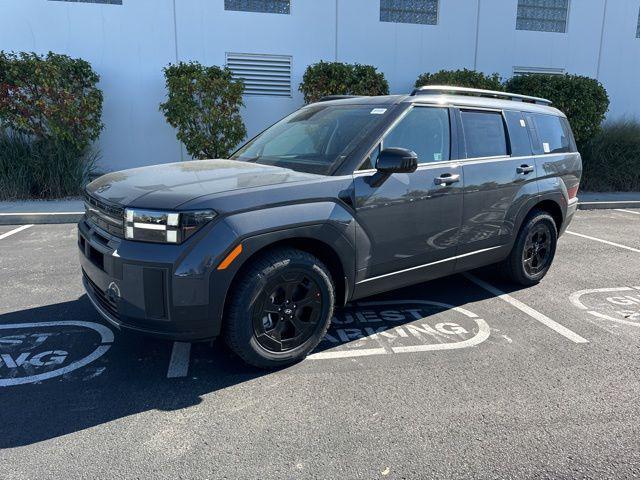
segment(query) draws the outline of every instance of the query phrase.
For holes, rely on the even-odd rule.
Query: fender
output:
[[[216,228],[212,228],[205,238],[198,243],[208,249],[207,262],[205,275],[209,277],[209,289],[207,302],[210,306],[210,318],[215,327],[212,333],[216,336],[220,333],[225,304],[230,287],[237,274],[254,254],[276,243],[289,240],[321,242],[332,251],[339,260],[345,277],[344,281],[345,299],[353,292],[355,265],[355,220],[349,211],[339,203],[328,201],[321,201],[308,203],[278,206],[264,209],[247,211],[231,215],[221,220]],[[242,244],[243,248],[241,255],[224,270],[216,270],[219,264],[238,244]],[[175,275],[184,275],[189,269],[190,262],[182,262]],[[200,248],[194,248],[194,259],[201,255]]]

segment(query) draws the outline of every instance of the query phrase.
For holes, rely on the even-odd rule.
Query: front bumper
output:
[[[94,224],[83,219],[78,225],[78,246],[84,286],[90,300],[101,315],[114,326],[168,339],[188,341],[204,340],[217,336],[220,330],[222,305],[215,304],[212,292],[210,274],[176,276],[175,273],[188,248],[183,245],[160,245],[128,241],[112,236]]]

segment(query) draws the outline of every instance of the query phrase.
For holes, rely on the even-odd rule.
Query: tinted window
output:
[[[419,163],[424,163],[449,160],[450,154],[449,116],[447,108],[414,107],[387,135],[383,140],[383,148],[396,147],[406,148],[417,153]]]
[[[462,111],[461,114],[468,158],[503,156],[507,155],[507,146],[503,120],[501,113],[471,111]]]
[[[560,118],[554,115],[534,114],[532,115],[542,146],[543,153],[547,154],[552,153],[559,153],[571,151],[570,133],[566,131]]]
[[[532,149],[526,122],[521,112],[509,111],[504,111],[505,115],[509,134],[511,149],[511,155],[516,156],[528,156],[532,154]]]

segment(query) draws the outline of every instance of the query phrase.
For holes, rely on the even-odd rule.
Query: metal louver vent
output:
[[[233,73],[234,79],[243,79],[245,86],[245,94],[250,95],[283,96],[291,97],[291,72],[292,56],[250,54],[226,53],[226,65]]]

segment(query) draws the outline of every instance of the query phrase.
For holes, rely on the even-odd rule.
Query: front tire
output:
[[[539,283],[546,274],[551,266],[555,255],[557,243],[557,227],[553,218],[544,211],[534,210],[528,216],[520,230],[510,254],[500,265],[504,276],[509,280],[524,286],[530,286]]]
[[[335,303],[335,290],[329,271],[321,261],[309,253],[290,248],[269,251],[252,262],[242,273],[232,292],[223,332],[227,345],[248,364],[262,368],[275,368],[288,365],[304,359],[321,341],[329,326]]]

